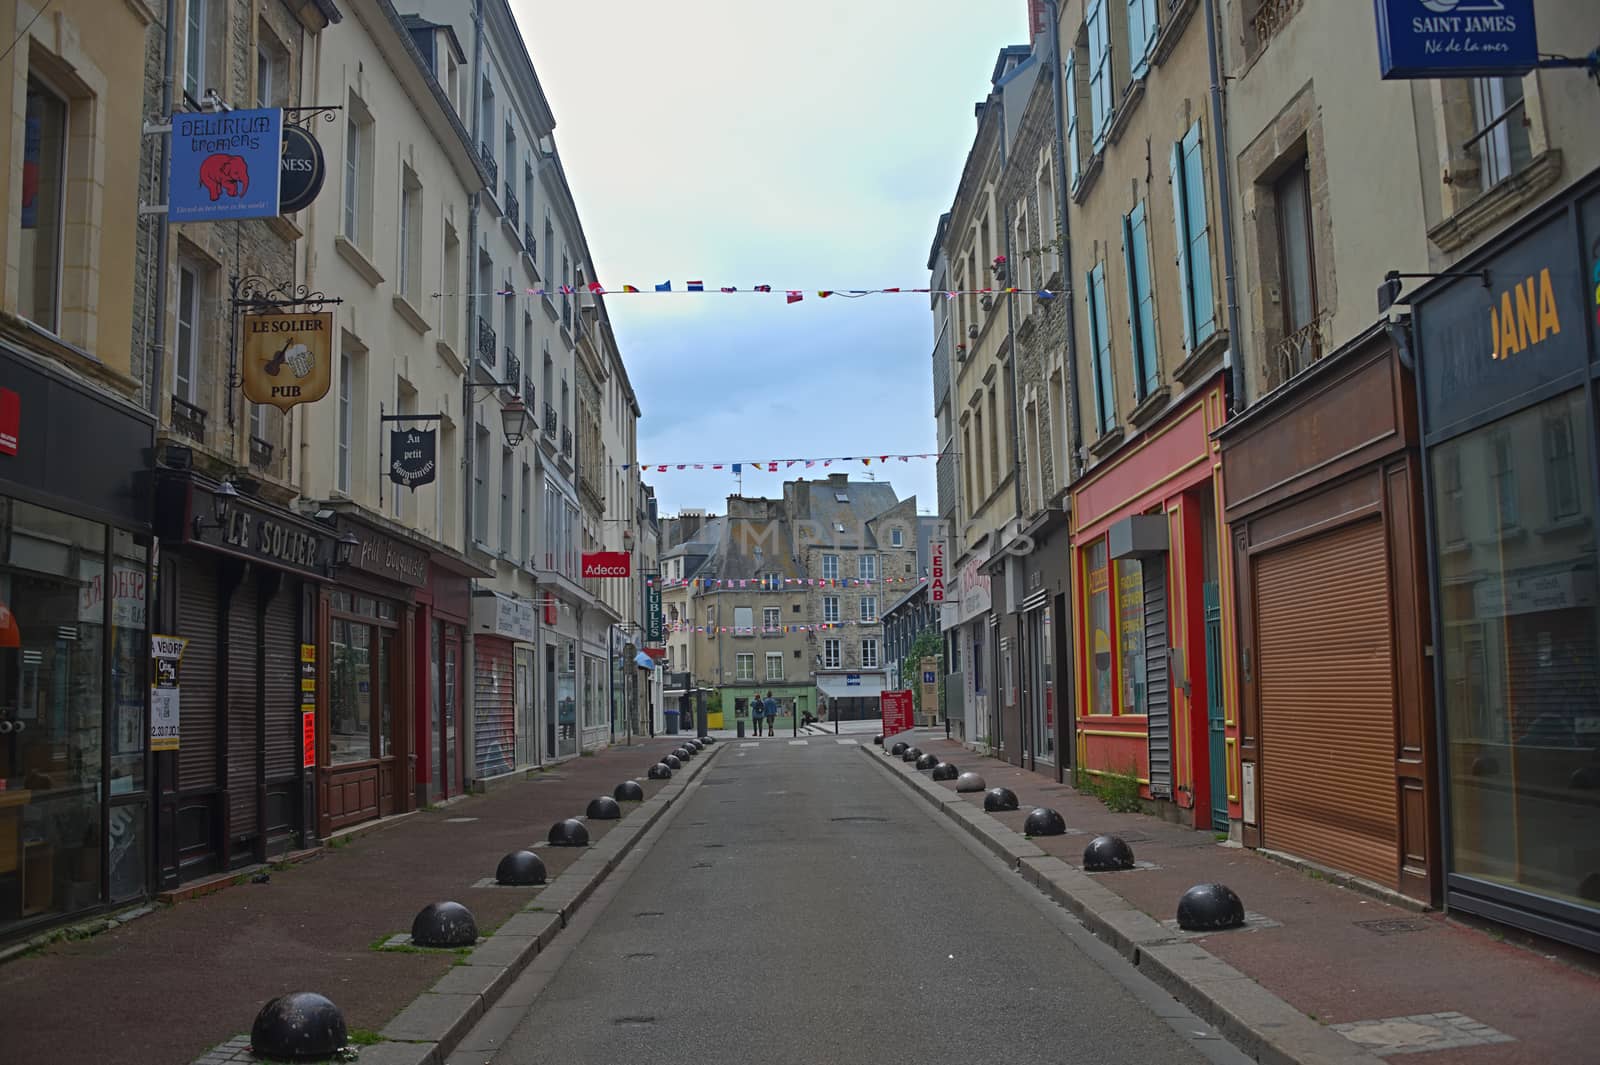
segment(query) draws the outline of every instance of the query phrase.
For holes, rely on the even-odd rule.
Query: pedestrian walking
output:
[[[767,723],[769,737],[774,736],[773,728],[778,708],[777,703],[769,690],[764,701],[764,706]]]

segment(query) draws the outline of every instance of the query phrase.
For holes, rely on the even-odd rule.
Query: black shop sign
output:
[[[437,471],[437,431],[433,429],[402,428],[391,430],[389,479],[395,484],[413,489],[435,482]]]

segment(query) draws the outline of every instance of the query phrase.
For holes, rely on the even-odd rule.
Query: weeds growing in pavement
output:
[[[1080,767],[1076,769],[1075,787],[1081,792],[1095,796],[1112,812],[1140,812],[1142,808],[1139,792],[1140,785],[1135,767],[1131,766],[1125,771],[1108,770],[1095,773]]]
[[[348,1036],[349,1044],[361,1046],[375,1045],[385,1040],[377,1031],[361,1028],[349,1029]]]

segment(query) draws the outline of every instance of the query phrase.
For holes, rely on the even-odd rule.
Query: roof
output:
[[[892,485],[886,482],[866,481],[847,481],[842,484],[829,480],[792,482],[797,485],[805,485],[808,491],[795,494],[794,499],[805,499],[805,505],[789,515],[790,520],[808,520],[819,523],[833,531],[840,523],[851,533],[896,506],[900,501]],[[872,529],[865,528],[866,541],[859,546],[877,547]],[[837,500],[840,491],[847,497],[846,501]],[[786,488],[786,501],[790,494]]]
[[[925,582],[919,582],[916,586],[896,600],[883,611],[881,616],[886,619],[913,600],[921,593],[926,593],[928,586]]]

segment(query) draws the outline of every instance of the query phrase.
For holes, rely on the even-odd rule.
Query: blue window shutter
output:
[[[1215,303],[1209,243],[1209,227],[1206,203],[1201,127],[1198,120],[1184,137],[1184,164],[1186,199],[1189,206],[1188,228],[1190,269],[1192,277],[1196,344],[1202,343],[1216,331]]]
[[[1096,284],[1097,265],[1086,274],[1085,297],[1089,320],[1090,346],[1095,415],[1097,432],[1102,433],[1107,429],[1103,416],[1103,381],[1100,362],[1101,336],[1104,326],[1097,315]]]
[[[1130,54],[1130,72],[1133,79],[1142,78],[1148,69],[1147,48],[1148,19],[1149,15],[1147,0],[1126,0],[1128,38]]]
[[[1111,343],[1104,262],[1096,264],[1091,274],[1091,289],[1094,302],[1094,316],[1098,324],[1095,357],[1097,392],[1097,418],[1102,432],[1109,430],[1116,425],[1114,380],[1111,361]]]
[[[1139,307],[1139,296],[1134,259],[1134,239],[1131,214],[1121,218],[1122,247],[1126,278],[1126,288],[1128,300],[1128,327],[1131,340],[1130,349],[1133,366],[1133,378],[1136,401],[1143,398],[1142,338],[1140,334]]]
[[[1177,252],[1177,267],[1182,293],[1182,318],[1185,352],[1192,352],[1195,347],[1195,330],[1192,280],[1189,271],[1187,209],[1186,211],[1183,157],[1183,142],[1174,142],[1169,167],[1170,180],[1173,194]]]
[[[1140,202],[1130,216],[1130,223],[1136,291],[1138,295],[1137,309],[1142,361],[1143,394],[1147,395],[1154,391],[1159,382],[1159,345],[1154,318],[1153,278],[1151,272],[1146,203]]]
[[[1067,130],[1066,134],[1070,183],[1075,185],[1081,173],[1080,163],[1078,123],[1078,88],[1076,74],[1076,50],[1069,50],[1066,57],[1065,68],[1065,101],[1067,113]]]
[[[1106,5],[1110,0],[1091,0],[1086,16],[1087,20],[1090,75],[1091,117],[1091,132],[1096,152],[1103,147],[1111,118],[1110,48],[1109,27]]]

